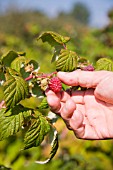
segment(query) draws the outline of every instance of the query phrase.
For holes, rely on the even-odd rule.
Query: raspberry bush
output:
[[[106,58],[102,58],[98,60],[94,67],[87,59],[80,56],[74,51],[69,50],[67,45],[70,40],[70,37],[65,37],[54,32],[49,31],[41,33],[37,39],[38,40],[43,40],[41,41],[49,43],[54,50],[52,57],[51,62],[55,64],[55,72],[51,73],[41,73],[39,64],[33,60],[28,60],[26,57],[25,52],[20,52],[10,51],[3,55],[0,59],[0,84],[3,88],[3,93],[4,97],[2,102],[0,104],[0,140],[4,140],[4,139],[17,134],[19,131],[23,131],[23,140],[24,146],[23,150],[32,148],[33,147],[37,147],[41,145],[44,140],[46,140],[46,136],[51,139],[51,135],[53,138],[50,143],[51,149],[48,159],[44,161],[36,161],[36,163],[47,163],[53,158],[57,151],[58,147],[58,133],[54,124],[56,120],[57,122],[57,117],[55,117],[54,113],[50,114],[49,106],[46,99],[45,90],[48,88],[52,90],[56,93],[62,90],[62,84],[56,76],[57,71],[63,71],[68,72],[73,71],[77,69],[81,69],[86,71],[103,70],[108,70],[113,71],[113,63],[110,59]],[[24,104],[26,100],[32,97],[37,98],[38,102],[37,108],[28,107]]]

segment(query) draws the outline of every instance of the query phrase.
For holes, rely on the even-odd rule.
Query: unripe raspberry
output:
[[[85,67],[82,69],[85,71],[94,71],[94,67],[91,65],[89,65]]]
[[[56,93],[56,92],[60,92],[62,88],[62,86],[61,82],[58,77],[53,77],[49,82],[48,87],[49,85],[49,89]]]

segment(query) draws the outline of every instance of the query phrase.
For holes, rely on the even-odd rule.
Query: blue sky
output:
[[[78,2],[82,2],[87,5],[91,12],[91,26],[100,27],[101,27],[107,24],[108,22],[107,13],[109,9],[113,8],[113,0],[0,0],[0,3],[3,3],[2,6],[4,3],[4,7],[7,6],[8,3],[18,5],[19,8],[22,9],[26,9],[24,8],[31,9],[37,9],[41,10],[47,14],[49,16],[53,17],[57,15],[59,11],[67,11],[67,12],[71,10],[74,4]]]

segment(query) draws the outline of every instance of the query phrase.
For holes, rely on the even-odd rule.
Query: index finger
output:
[[[64,83],[70,86],[78,86],[80,85],[81,87],[94,88],[95,88],[100,81],[105,77],[111,73],[107,71],[91,71],[75,70],[77,71],[69,72],[58,72],[57,75],[60,80]]]

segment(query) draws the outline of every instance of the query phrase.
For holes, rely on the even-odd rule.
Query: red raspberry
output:
[[[91,65],[89,65],[85,67],[82,69],[85,71],[94,71],[94,67]]]
[[[61,82],[58,77],[53,77],[49,82],[48,87],[49,85],[49,89],[56,93],[56,92],[60,92],[62,88],[62,86]]]

